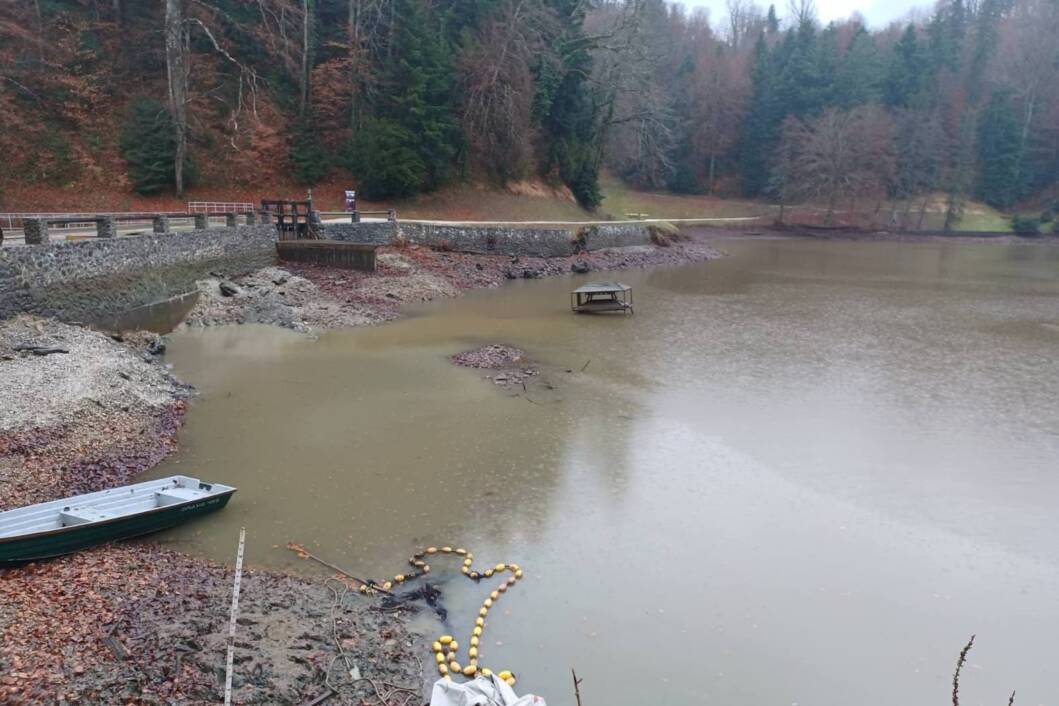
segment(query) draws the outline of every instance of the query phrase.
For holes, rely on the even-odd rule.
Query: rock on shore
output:
[[[560,258],[517,257],[441,251],[414,245],[380,247],[377,253],[377,269],[374,274],[303,263],[286,263],[281,267],[270,267],[233,279],[211,278],[198,282],[200,298],[183,325],[201,326],[243,323],[267,323],[306,332],[379,323],[398,318],[401,305],[457,296],[462,290],[497,287],[510,279],[530,279],[574,273],[687,263],[715,258],[720,253],[704,240],[686,239],[660,246],[650,245],[598,250]]]

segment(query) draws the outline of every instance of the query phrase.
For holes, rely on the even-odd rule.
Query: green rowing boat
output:
[[[138,536],[173,527],[200,515],[223,508],[237,488],[217,483],[205,483],[187,476],[172,476],[165,478],[0,512],[0,566],[8,566],[61,555],[99,544]]]

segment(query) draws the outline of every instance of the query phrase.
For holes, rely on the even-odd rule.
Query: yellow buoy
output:
[[[405,576],[403,574],[399,574],[394,577],[395,581],[399,583],[404,581],[405,580]]]
[[[523,576],[523,571],[520,569],[515,571],[514,575],[516,579],[521,579]]]
[[[478,649],[475,647],[471,647],[468,651],[468,656],[471,658],[476,658],[478,655]]]
[[[472,636],[470,639],[470,646],[473,647],[477,647],[479,643],[479,637],[477,636]]]
[[[383,583],[383,588],[387,590],[388,590],[392,587],[392,583],[388,581]]]
[[[452,640],[448,646],[449,647],[447,648],[453,652],[457,652],[459,648],[458,643],[456,640]]]
[[[438,549],[435,547],[429,547],[425,550],[427,554],[433,554],[437,553]]]
[[[487,578],[491,577],[495,571],[491,568],[488,569],[486,569],[483,573],[483,575]]]
[[[439,663],[438,666],[438,670],[440,674],[444,675],[448,673],[448,668],[446,664],[444,663]]]
[[[513,676],[511,671],[507,670],[503,670],[496,675],[501,679],[506,680]]]
[[[470,664],[463,668],[462,673],[468,677],[472,676],[476,673],[477,669],[476,665]]]
[[[364,583],[359,586],[359,592],[362,593],[366,593],[367,591],[367,587]]]
[[[479,617],[475,619],[475,622],[476,626],[480,627],[484,627],[484,618]]]
[[[445,661],[445,655],[440,652],[437,652],[435,658],[437,663],[442,665]]]
[[[475,637],[480,637],[482,633],[482,628],[481,626],[477,626],[472,630],[472,635]]]
[[[448,664],[449,670],[453,673],[458,673],[462,672],[462,666],[457,662],[453,661]]]
[[[422,568],[423,572],[425,573],[429,573],[430,571],[430,566],[428,565],[424,565]]]
[[[506,592],[507,588],[507,583],[505,582],[498,586],[497,590],[501,593]]]
[[[515,584],[517,580],[516,576],[511,576],[506,580],[506,584],[510,586]]]
[[[479,614],[480,616],[484,618],[488,613],[488,608],[484,607],[480,609]]]
[[[432,648],[433,652],[437,653],[442,651],[442,646],[440,642],[436,641],[432,643]]]
[[[494,601],[490,598],[488,598],[483,601],[483,606],[487,608],[491,607]]]
[[[490,597],[491,599],[496,600],[499,598],[500,592],[497,590],[493,590],[495,591],[491,592]]]
[[[495,566],[495,571],[500,572],[504,571],[506,569],[506,565],[502,563],[500,563]]]
[[[460,572],[464,574],[468,574],[469,572],[469,567],[466,565],[462,566],[461,565]]]
[[[467,553],[466,549],[460,548],[456,548],[454,552],[460,555],[464,555]]]
[[[492,671],[491,669],[482,667],[480,671],[481,675],[487,677],[492,675]]]
[[[445,553],[450,553],[452,552],[452,548],[447,546],[441,548],[441,551]]]
[[[443,645],[447,645],[452,642],[454,638],[450,635],[445,634],[441,636],[438,641]]]
[[[516,682],[516,680],[514,677],[510,677],[504,680],[509,686],[514,687]]]

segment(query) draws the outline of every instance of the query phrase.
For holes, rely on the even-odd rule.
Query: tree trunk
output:
[[[299,116],[304,117],[308,105],[310,72],[309,57],[310,24],[311,20],[309,4],[309,0],[302,0],[303,26],[300,89],[300,93]]]
[[[360,47],[359,18],[359,0],[349,0],[348,7],[348,30],[351,62],[350,73],[351,104],[350,109],[350,126],[355,132],[360,124],[359,116],[358,81]]]
[[[186,32],[183,13],[182,0],[166,0],[166,14],[164,27],[169,99],[174,127],[175,148],[174,165],[174,182],[177,196],[182,198],[184,191],[184,166],[187,154],[187,88],[189,67],[185,40]]]
[[[709,161],[708,193],[708,194],[712,196],[714,192],[715,166],[716,157],[715,154],[711,153]]]
[[[927,208],[929,197],[925,197],[921,205],[920,211],[918,217],[916,229],[918,231],[922,230],[923,221],[925,217],[925,213]]]

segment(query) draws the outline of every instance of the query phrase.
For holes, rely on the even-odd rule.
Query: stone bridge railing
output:
[[[65,226],[94,224],[97,238],[105,239],[117,237],[119,223],[138,222],[142,223],[151,222],[153,234],[163,234],[172,232],[172,220],[190,221],[194,230],[204,230],[210,227],[209,217],[224,216],[225,226],[231,228],[238,226],[241,218],[246,225],[267,224],[271,223],[271,215],[266,212],[248,211],[244,213],[209,214],[205,213],[188,214],[184,213],[112,213],[60,215],[20,216],[25,242],[28,246],[49,243],[51,235],[51,226]]]

